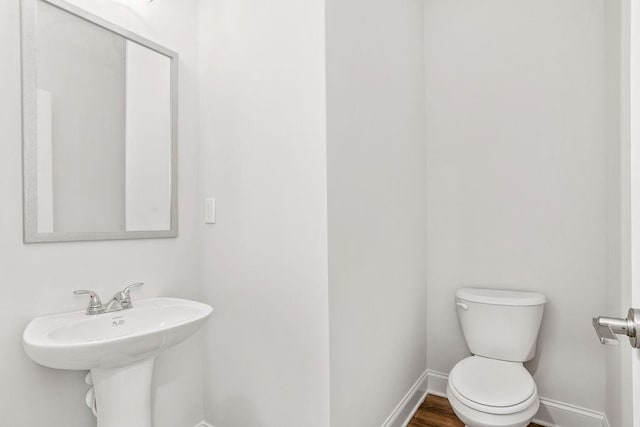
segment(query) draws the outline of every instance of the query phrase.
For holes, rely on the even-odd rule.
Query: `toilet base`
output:
[[[518,424],[517,427],[526,427],[531,423],[527,423],[525,424]],[[465,424],[465,427],[476,427],[478,426],[474,426],[466,424]]]
[[[470,408],[460,401],[451,393],[448,384],[447,389],[447,397],[455,414],[464,423],[466,427],[527,427],[533,419],[539,408],[539,401],[537,398],[532,405],[525,409],[512,414],[497,415],[483,412]]]
[[[518,424],[513,426],[514,427],[526,427],[531,423],[526,423],[522,424]],[[465,427],[480,427],[480,425],[471,425],[465,424]],[[492,425],[491,427],[493,427]]]

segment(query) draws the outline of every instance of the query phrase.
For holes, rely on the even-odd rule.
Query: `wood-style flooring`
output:
[[[407,427],[464,427],[464,424],[457,418],[450,405],[448,399],[432,395],[428,395]],[[532,423],[528,427],[542,427]]]

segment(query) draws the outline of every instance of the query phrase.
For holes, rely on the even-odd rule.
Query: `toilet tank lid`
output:
[[[546,298],[543,294],[535,292],[507,290],[472,288],[459,288],[456,293],[456,297],[461,300],[479,303],[497,305],[520,306],[535,306],[545,304]]]

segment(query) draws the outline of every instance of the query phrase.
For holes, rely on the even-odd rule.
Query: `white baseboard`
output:
[[[605,414],[590,410],[566,403],[540,397],[540,408],[534,420],[534,422],[540,425],[550,427],[562,426],[563,427],[610,427]],[[434,394],[442,397],[446,397],[446,388],[448,380],[448,375],[431,370],[427,370],[427,389],[429,394]]]
[[[402,399],[382,425],[382,427],[405,427],[411,419],[423,401],[427,393],[427,371],[424,371]]]
[[[427,386],[429,394],[431,394],[442,397],[446,397],[446,389],[448,381],[448,375],[438,372],[431,370],[427,370]]]
[[[533,421],[544,426],[589,427],[608,427],[608,422],[604,414],[569,404],[540,397],[540,409]]]
[[[446,398],[446,389],[449,375],[431,370],[425,370],[394,409],[381,427],[406,427],[424,400],[427,394],[431,394]],[[533,421],[538,424],[547,427],[611,427],[605,414],[546,398],[540,397],[540,408]],[[198,423],[193,427],[215,427],[211,424],[204,421]]]

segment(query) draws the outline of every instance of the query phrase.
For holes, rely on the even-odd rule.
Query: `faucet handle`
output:
[[[140,282],[129,285],[125,288],[122,292],[127,295],[128,298],[129,294],[129,293],[131,289],[138,288],[144,286],[144,283]]]
[[[90,295],[90,303],[86,311],[87,315],[93,315],[103,313],[104,309],[100,297],[96,293],[90,290],[75,290],[72,292],[76,295]]]
[[[144,286],[144,283],[138,282],[128,286],[122,291],[115,295],[119,296],[120,303],[123,309],[133,308],[133,304],[130,297],[130,292],[132,289]]]

